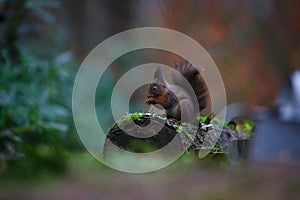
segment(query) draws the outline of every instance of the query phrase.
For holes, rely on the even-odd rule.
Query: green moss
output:
[[[176,131],[180,133],[181,131],[182,133],[183,128],[182,130],[182,126],[178,126],[177,130]]]
[[[211,121],[212,124],[217,124],[221,125],[222,123],[222,121],[216,117],[214,117]]]
[[[245,120],[245,121],[242,122],[244,123],[236,124],[238,125],[234,128],[238,131],[242,131],[246,133],[248,139],[249,138],[250,138],[253,132],[254,124],[255,124],[254,122],[249,120]]]
[[[210,122],[211,124],[215,124],[222,125],[223,124],[221,120],[219,118],[215,117],[213,117]],[[209,116],[210,115],[206,116],[200,116],[197,118],[200,123],[204,123],[207,119]],[[224,124],[227,124],[226,120]]]
[[[235,130],[235,125],[233,124],[229,124],[228,127],[229,129],[234,130]]]
[[[133,121],[137,121],[141,119],[141,117],[146,113],[135,112],[137,113],[133,113],[129,115],[131,120]]]
[[[201,122],[201,123],[206,121],[207,117],[208,116],[201,116],[197,117],[198,121]]]
[[[211,153],[215,154],[216,153],[225,153],[222,149],[218,143],[216,143],[216,144],[211,151]]]

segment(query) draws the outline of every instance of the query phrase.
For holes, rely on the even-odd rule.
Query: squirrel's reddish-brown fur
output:
[[[154,80],[149,86],[147,94],[146,104],[158,104],[162,106],[166,110],[167,114],[167,118],[172,118],[178,120],[178,121],[185,120],[185,121],[194,120],[199,113],[195,112],[198,110],[199,112],[204,109],[207,105],[207,88],[205,83],[199,72],[193,65],[186,61],[182,61],[175,64],[174,69],[175,70],[172,74],[172,84],[169,83],[164,79],[160,68],[158,67],[155,73]],[[177,70],[180,74],[176,73]]]

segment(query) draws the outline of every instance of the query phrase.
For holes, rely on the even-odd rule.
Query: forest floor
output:
[[[54,199],[59,200],[71,199],[78,200],[109,199],[136,200],[141,199],[145,200],[166,199],[186,199],[190,200],[199,199],[206,199],[210,200],[217,199],[242,199],[246,200],[259,199],[300,199],[300,173],[299,166],[278,165],[270,164],[258,165],[232,169],[228,168],[199,164],[199,160],[178,165],[174,164],[160,171],[144,174],[131,174],[119,172],[102,166],[96,161],[90,166],[81,166],[74,163],[70,169],[64,176],[47,181],[28,184],[24,183],[16,183],[2,184],[0,188],[0,199],[7,200],[13,199],[48,200]]]

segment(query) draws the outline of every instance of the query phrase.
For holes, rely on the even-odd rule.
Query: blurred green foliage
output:
[[[65,171],[66,167],[66,160],[70,148],[78,146],[77,140],[72,131],[71,106],[72,74],[70,68],[72,64],[72,58],[69,52],[60,53],[55,58],[41,58],[34,54],[25,46],[20,45],[19,41],[27,37],[31,30],[36,30],[40,26],[41,20],[49,23],[53,21],[53,17],[46,9],[57,5],[56,1],[4,0],[0,1],[0,29],[1,27],[0,42],[1,47],[0,56],[0,176],[6,176],[18,178],[29,178],[48,173],[59,173]],[[40,44],[40,51],[43,51],[43,44]]]

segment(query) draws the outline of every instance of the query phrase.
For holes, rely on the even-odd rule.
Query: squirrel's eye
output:
[[[155,86],[151,89],[154,91],[157,91],[157,86]]]

